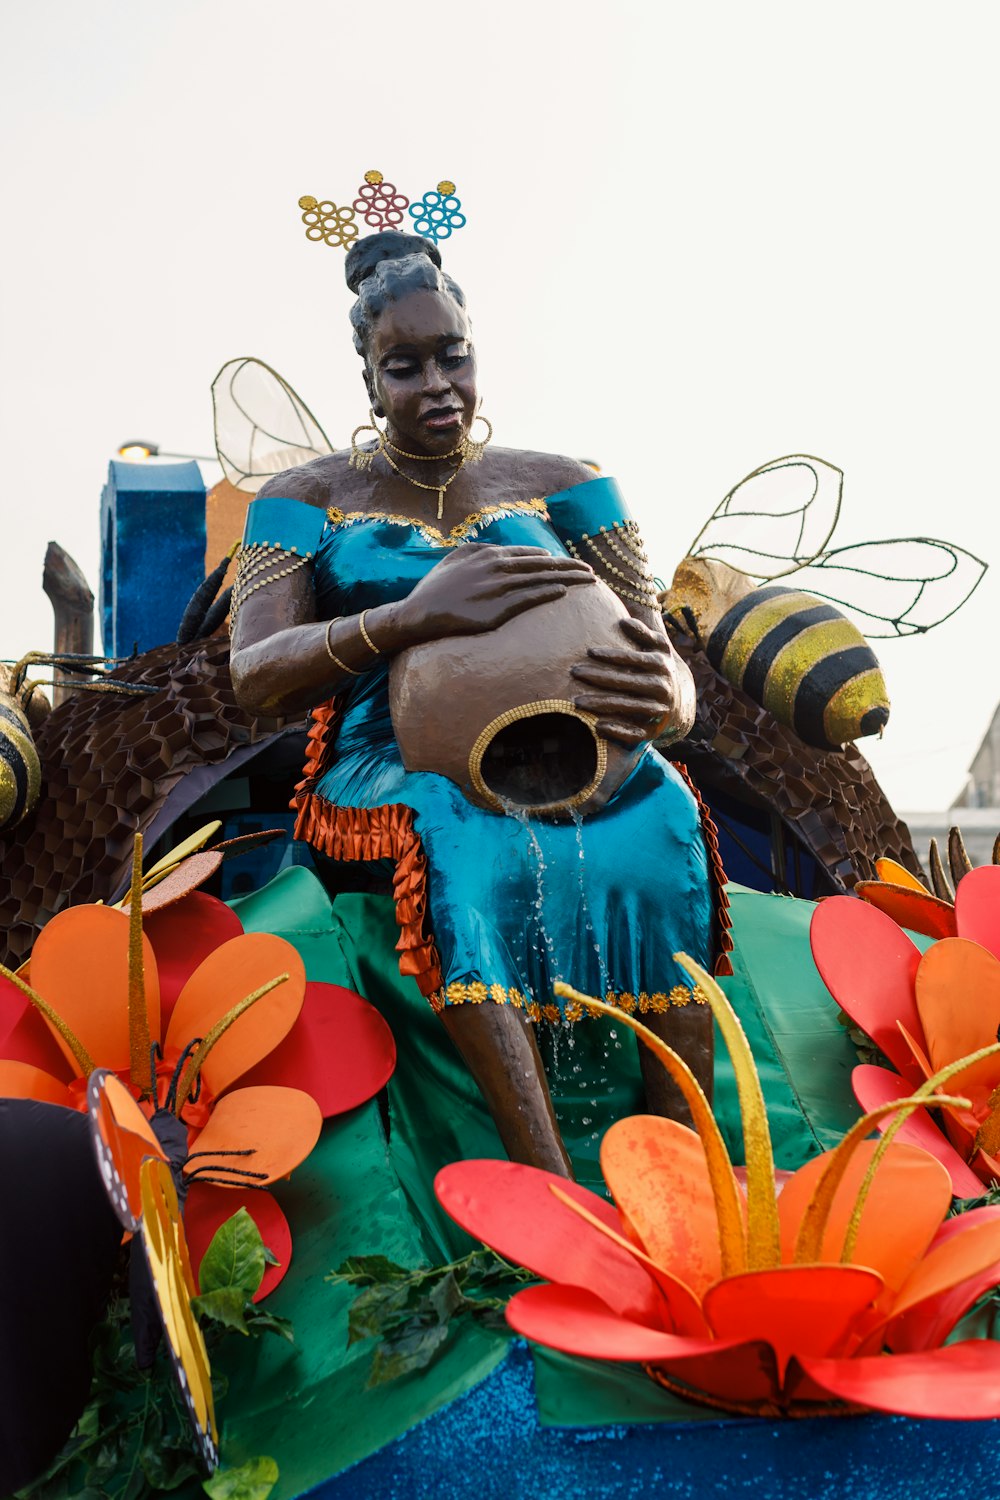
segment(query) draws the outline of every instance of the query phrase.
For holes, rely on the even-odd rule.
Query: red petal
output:
[[[217,1229],[242,1207],[246,1208],[259,1229],[265,1245],[277,1258],[280,1265],[268,1266],[253,1301],[257,1303],[270,1294],[285,1276],[291,1259],[292,1243],[290,1228],[281,1207],[270,1193],[259,1189],[230,1189],[196,1181],[190,1185],[184,1210],[184,1222],[192,1264],[197,1279],[203,1257]]]
[[[926,1352],[852,1359],[802,1359],[799,1363],[808,1376],[831,1395],[845,1401],[881,1411],[919,1418],[978,1420],[1000,1418],[1000,1344],[985,1340],[971,1340]],[[914,1493],[919,1492],[919,1480],[915,1478]]]
[[[62,1079],[68,1080],[74,1072],[48,1026],[33,1005],[7,980],[0,976],[0,1057],[29,1064]]]
[[[957,886],[955,906],[957,931],[959,936],[977,942],[1000,960],[1000,867],[991,865],[975,869],[965,875]]]
[[[895,922],[878,910],[851,897],[836,896],[818,903],[809,928],[812,953],[821,976],[837,1003],[876,1044],[906,1078],[922,1082],[909,1050],[896,1023],[900,1020],[921,1046],[925,1046],[924,1034],[915,1000],[915,975],[922,954]]]
[[[662,1329],[664,1308],[660,1294],[647,1272],[629,1255],[583,1221],[550,1193],[549,1184],[554,1184],[618,1233],[623,1233],[619,1215],[604,1199],[555,1174],[513,1162],[473,1159],[444,1167],[435,1178],[435,1192],[446,1211],[471,1235],[537,1275],[576,1287],[592,1289],[616,1315],[623,1315]]]
[[[363,998],[340,986],[317,982],[307,982],[302,1009],[293,1028],[277,1048],[241,1078],[241,1085],[266,1084],[299,1088],[312,1095],[321,1108],[324,1118],[350,1110],[370,1099],[384,1086],[395,1069],[396,1049],[391,1030],[378,1011]]]
[[[885,1341],[895,1352],[908,1352],[938,1347],[959,1321],[984,1292],[1000,1282],[1000,1262],[995,1262],[967,1280],[961,1282],[927,1302],[920,1303],[893,1321],[888,1330]],[[982,1206],[947,1220],[940,1228],[931,1247],[932,1252],[970,1225],[993,1222],[1000,1218],[1000,1206]]]
[[[933,1155],[947,1170],[951,1179],[953,1193],[959,1197],[975,1197],[981,1195],[983,1184],[950,1143],[925,1109],[919,1109],[909,1116],[900,1128],[895,1139],[918,1146]],[[867,1112],[895,1099],[908,1097],[912,1092],[911,1086],[897,1075],[875,1065],[861,1065],[852,1072],[852,1086],[859,1105]],[[879,1127],[883,1130],[890,1121],[886,1120]]]
[[[592,1292],[578,1286],[545,1284],[519,1291],[509,1302],[506,1314],[508,1323],[523,1336],[571,1354],[594,1359],[653,1362],[669,1367],[681,1364],[688,1359],[722,1355],[744,1345],[733,1341],[721,1342],[712,1339],[679,1337],[633,1321],[613,1311],[609,1305]]]
[[[766,1341],[776,1354],[779,1381],[783,1379],[791,1355],[825,1355],[843,1350],[862,1314],[871,1307],[883,1286],[881,1275],[853,1265],[811,1265],[783,1267],[729,1277],[708,1288],[703,1301],[705,1316],[718,1338],[742,1341]]]
[[[161,989],[161,1027],[164,1035],[177,998],[186,981],[205,958],[224,943],[243,933],[243,927],[235,912],[224,903],[203,892],[194,892],[176,904],[143,916],[143,929],[152,946],[156,959]]]

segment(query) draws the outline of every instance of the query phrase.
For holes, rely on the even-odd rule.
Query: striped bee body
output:
[[[889,702],[880,664],[859,630],[834,606],[804,592],[777,584],[753,588],[723,614],[711,631],[706,652],[716,669],[810,745],[828,750],[881,731],[889,718]]]
[[[0,692],[0,832],[13,827],[33,810],[38,801],[41,784],[41,768],[27,716],[16,699],[8,693]]]

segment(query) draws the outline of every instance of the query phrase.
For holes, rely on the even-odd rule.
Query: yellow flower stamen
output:
[[[899,1123],[927,1102],[924,1098],[911,1097],[890,1102],[876,1108],[859,1119],[830,1154],[800,1222],[793,1259],[795,1264],[813,1264],[823,1260],[822,1246],[834,1200],[855,1150],[872,1132],[879,1120],[897,1111],[903,1112]],[[967,1108],[969,1100],[945,1098],[940,1101],[944,1104]],[[842,1252],[841,1261],[848,1261],[850,1257]]]
[[[211,1050],[231,1026],[252,1006],[282,983],[290,979],[287,972],[267,982],[235,1005],[212,1027],[188,1061],[178,1087],[176,1096],[175,1113],[179,1116],[187,1100],[198,1074]]]
[[[707,1099],[690,1069],[679,1055],[642,1023],[615,1007],[581,993],[560,981],[553,986],[558,997],[575,1001],[589,1011],[605,1015],[631,1029],[659,1059],[681,1091],[690,1111],[694,1125],[703,1145],[718,1220],[722,1275],[737,1275],[746,1269],[746,1241],[740,1192],[722,1136]]]
[[[736,1014],[721,988],[709,974],[684,953],[674,954],[675,960],[695,981],[705,995],[730,1056],[736,1082],[746,1157],[747,1189],[747,1268],[752,1271],[780,1266],[780,1227],[776,1202],[773,1151],[762,1090],[750,1047]]]
[[[876,1171],[894,1137],[904,1122],[906,1115],[900,1115],[886,1130],[879,1141],[863,1181],[846,1231],[841,1259],[846,1263],[852,1257],[865,1204]],[[917,1089],[912,1097],[920,1104],[943,1102],[947,1108],[947,1101],[933,1097],[938,1087],[954,1078],[968,1067],[1000,1052],[1000,1043],[995,1043],[948,1065],[935,1074]]]

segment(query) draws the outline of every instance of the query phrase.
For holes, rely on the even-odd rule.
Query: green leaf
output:
[[[400,1281],[409,1277],[412,1273],[405,1268],[381,1255],[349,1257],[332,1273],[327,1276],[326,1280],[332,1283],[345,1282],[355,1285],[381,1284]]]
[[[278,1465],[270,1457],[256,1457],[236,1469],[219,1470],[210,1478],[203,1481],[202,1488],[213,1500],[267,1500],[279,1477]]]
[[[348,1324],[348,1345],[382,1333],[396,1321],[396,1316],[405,1311],[412,1290],[408,1285],[388,1284],[370,1285],[362,1291],[350,1308]]]
[[[290,1343],[294,1343],[294,1327],[290,1320],[257,1308],[251,1304],[251,1308],[247,1312],[246,1318],[248,1331],[253,1337],[265,1333],[273,1333],[285,1339]]]
[[[408,1373],[426,1368],[448,1336],[448,1324],[440,1324],[426,1328],[420,1328],[400,1339],[384,1342],[376,1349],[367,1385],[369,1389],[397,1378]]]
[[[428,1300],[431,1309],[435,1315],[438,1323],[445,1324],[455,1312],[464,1306],[475,1306],[463,1295],[454,1272],[448,1271],[437,1283],[430,1292]]]
[[[256,1292],[264,1275],[266,1260],[263,1243],[259,1230],[247,1210],[242,1207],[217,1230],[203,1258],[199,1272],[200,1289],[203,1294],[237,1287],[250,1296]]]
[[[197,1316],[209,1316],[229,1328],[248,1336],[250,1331],[246,1319],[247,1296],[241,1288],[229,1286],[212,1290],[192,1299],[192,1308]]]

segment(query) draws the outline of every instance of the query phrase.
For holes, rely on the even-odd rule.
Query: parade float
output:
[[[477,443],[478,390],[464,294],[442,269],[440,247],[465,221],[451,182],[411,200],[372,171],[349,206],[301,199],[306,235],[345,257],[371,418],[337,451],[293,387],[259,359],[232,360],[212,385],[222,481],[207,493],[197,464],[114,460],[102,500],[101,657],[94,656],[87,585],[57,550],[46,575],[58,622],[54,648],[12,665],[1,703],[0,1038],[1,1490],[31,1497],[189,1495],[224,1497],[723,1494],[964,1496],[996,1469],[1000,1407],[1000,1210],[993,1187],[1000,1147],[1000,871],[932,867],[930,880],[854,740],[886,726],[889,696],[867,635],[919,633],[957,610],[984,572],[968,552],[925,537],[834,547],[844,476],[807,454],[774,459],[733,487],[661,579],[617,486],[591,463]]]

